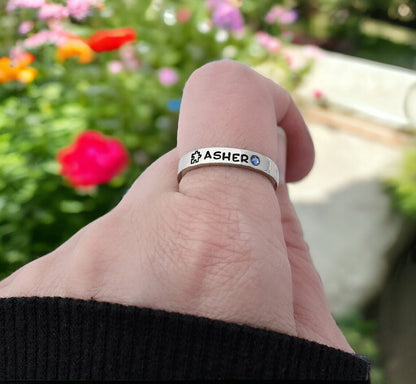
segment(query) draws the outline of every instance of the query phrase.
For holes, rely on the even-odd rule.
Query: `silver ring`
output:
[[[266,176],[272,183],[274,188],[277,189],[279,182],[279,171],[275,162],[268,157],[259,153],[243,149],[223,147],[211,147],[193,150],[182,156],[178,165],[178,170],[177,179],[179,184],[184,174],[193,169],[201,167],[214,165],[217,166],[231,166],[240,167],[258,172]]]

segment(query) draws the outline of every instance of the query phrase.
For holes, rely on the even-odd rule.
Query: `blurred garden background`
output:
[[[150,163],[175,146],[178,113],[183,86],[190,74],[204,63],[223,58],[241,61],[264,73],[293,93],[318,141],[317,175],[306,181],[303,191],[294,189],[295,205],[306,224],[306,237],[314,235],[307,229],[308,218],[316,220],[331,206],[329,201],[320,200],[318,205],[310,196],[321,196],[319,180],[341,177],[339,170],[333,174],[318,161],[334,154],[329,145],[336,142],[352,155],[346,160],[365,170],[395,163],[388,174],[370,174],[377,186],[367,184],[370,173],[362,173],[353,193],[363,196],[370,190],[384,195],[389,205],[381,221],[388,223],[363,241],[364,246],[390,239],[377,255],[383,268],[370,294],[340,310],[334,308],[334,314],[354,349],[373,363],[373,383],[407,383],[416,380],[415,367],[408,363],[415,355],[388,354],[399,347],[386,343],[395,333],[390,321],[391,302],[402,303],[400,299],[390,299],[399,292],[391,287],[406,274],[415,279],[416,247],[416,153],[414,147],[416,123],[416,2],[411,0],[63,0],[0,0],[0,280],[31,260],[51,251],[89,222],[109,211],[121,198],[129,186]],[[357,84],[378,72],[368,97],[371,113],[366,115],[361,108],[353,109],[359,87],[347,94],[350,103],[348,108],[337,102],[341,93],[337,79],[326,85],[321,72],[328,63],[350,69],[357,66],[357,72],[336,72],[340,80],[349,73]],[[386,111],[370,103],[379,98],[395,98],[394,89],[385,95],[378,90],[388,73],[394,84],[404,84],[402,110],[398,119],[385,119]],[[407,339],[416,342],[416,315],[414,310],[403,317],[408,320]],[[348,267],[338,266],[341,274],[359,275],[359,271],[374,266],[357,262]],[[414,307],[416,293],[406,286],[407,301],[399,305]],[[338,193],[332,193],[331,199],[337,202],[340,218],[346,214]],[[344,196],[353,196],[349,185],[343,189]],[[361,212],[363,200],[351,200]],[[318,232],[312,242],[323,243]],[[365,215],[355,219],[372,223]],[[318,271],[334,270],[322,264]],[[348,282],[342,295],[348,295]],[[397,366],[406,373],[400,377]],[[368,210],[379,211],[378,204]],[[362,156],[369,152],[371,160]]]

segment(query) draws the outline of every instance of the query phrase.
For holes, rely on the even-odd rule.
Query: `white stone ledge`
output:
[[[318,89],[322,91],[331,105],[347,108],[377,119],[385,121],[386,125],[394,127],[416,127],[416,71],[411,70],[336,53],[324,51],[322,56],[316,57],[314,66],[294,94],[302,98],[313,99],[313,92]],[[306,57],[304,48],[292,47],[289,52],[300,62],[304,61]]]

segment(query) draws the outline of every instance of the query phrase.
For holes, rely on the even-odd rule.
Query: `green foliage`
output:
[[[386,184],[387,190],[392,197],[395,206],[406,216],[415,221],[416,221],[416,150],[413,148],[405,152],[403,162],[402,170],[397,177],[386,180]]]
[[[301,39],[312,42],[321,46],[325,49],[344,53],[389,64],[401,66],[411,69],[415,69],[415,63],[414,58],[416,54],[415,36],[416,20],[416,2],[412,0],[307,0],[298,2],[297,9],[301,17],[300,23],[302,34]]]
[[[0,279],[27,262],[51,251],[82,227],[111,209],[120,199],[134,179],[154,160],[175,146],[178,113],[168,110],[168,100],[180,98],[185,81],[194,70],[207,62],[227,57],[252,65],[265,64],[279,69],[281,85],[291,89],[297,85],[307,68],[292,70],[283,54],[272,55],[256,41],[254,27],[258,15],[267,9],[250,0],[242,8],[245,20],[249,24],[243,37],[220,30],[214,26],[205,30],[200,27],[210,21],[210,15],[203,3],[193,1],[107,0],[105,8],[82,21],[64,23],[67,32],[86,37],[101,29],[132,27],[138,32],[138,40],[134,45],[134,54],[140,62],[140,67],[133,70],[126,69],[116,74],[108,71],[108,64],[113,60],[120,60],[120,52],[115,51],[100,53],[93,62],[80,65],[74,57],[60,64],[55,58],[56,47],[50,43],[30,50],[37,58],[31,65],[39,71],[34,83],[26,85],[17,82],[0,84]],[[119,138],[128,149],[131,159],[129,169],[107,184],[90,191],[75,189],[62,179],[56,159],[57,152],[71,143],[77,134],[88,129]],[[0,55],[8,55],[8,51],[21,37],[16,30],[23,20],[36,20],[36,10],[20,9],[13,13],[4,13],[6,1],[0,1],[1,14]],[[158,78],[158,70],[163,67],[172,67],[179,73],[179,82],[170,86],[162,85]],[[166,23],[166,16],[186,6],[192,11],[192,18],[186,23]],[[33,33],[46,28],[46,23],[37,20]]]
[[[385,376],[383,371],[381,358],[378,346],[376,341],[377,335],[377,327],[375,322],[364,318],[362,314],[356,313],[338,320],[337,321],[340,328],[353,349],[366,358],[371,364],[371,382],[374,384],[382,384],[386,383]]]

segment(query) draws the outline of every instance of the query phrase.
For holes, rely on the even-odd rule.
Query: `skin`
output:
[[[26,265],[0,283],[0,297],[39,296],[57,296],[111,302],[191,314],[268,329],[314,341],[353,353],[330,313],[319,275],[314,267],[297,217],[289,198],[286,182],[297,181],[306,176],[312,167],[314,159],[313,144],[303,119],[288,93],[276,84],[243,65],[233,61],[220,61],[205,65],[191,75],[185,86],[179,120],[177,147],[153,163],[135,182],[119,204],[107,214],[86,226],[56,250]],[[255,172],[233,167],[204,167],[186,173],[178,186],[176,175],[179,157],[192,150],[211,146],[244,148],[264,154],[276,161],[281,173],[280,185],[276,192],[267,177]]]

